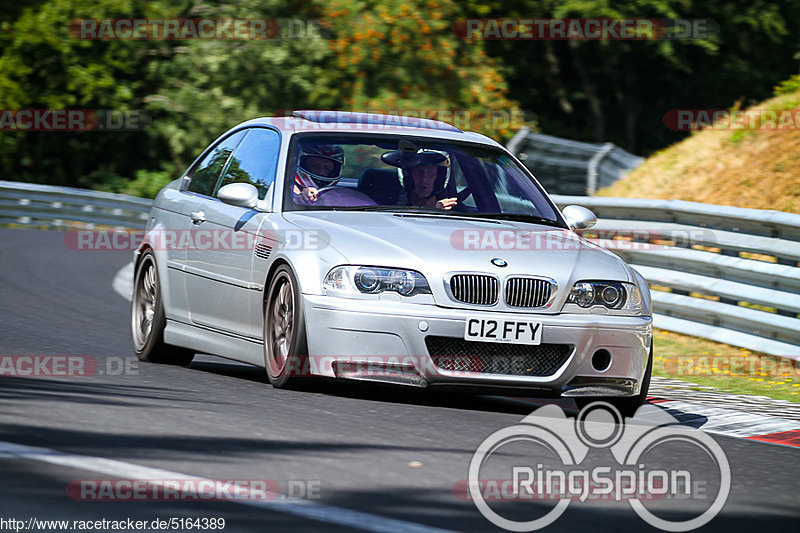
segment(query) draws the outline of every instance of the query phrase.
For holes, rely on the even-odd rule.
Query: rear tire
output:
[[[651,344],[647,366],[641,385],[639,394],[629,397],[605,397],[575,398],[576,403],[580,411],[591,402],[601,401],[609,403],[617,409],[623,417],[633,417],[638,408],[645,403],[648,393],[652,374],[653,356],[653,345]]]
[[[131,327],[134,350],[139,360],[148,362],[186,366],[191,362],[194,356],[194,352],[188,349],[165,344],[163,338],[166,321],[161,292],[161,285],[153,253],[148,250],[143,252],[134,277],[134,288],[131,304]]]
[[[270,283],[264,310],[264,344],[265,366],[269,382],[276,388],[298,388],[303,382],[307,385],[311,379],[308,364],[308,351],[304,317],[299,286],[293,273],[287,265],[280,265]]]

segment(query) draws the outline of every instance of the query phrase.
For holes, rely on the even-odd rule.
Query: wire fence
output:
[[[633,155],[611,143],[600,144],[575,141],[531,132],[528,128],[522,128],[508,143],[507,148],[529,168],[546,189],[553,194],[578,195],[593,194],[597,189],[611,185],[631,170],[637,167],[643,162],[643,158]]]

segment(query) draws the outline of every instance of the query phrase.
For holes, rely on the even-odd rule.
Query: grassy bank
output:
[[[710,387],[738,394],[760,395],[800,403],[800,366],[791,360],[754,352],[744,349],[662,330],[654,330],[654,375],[691,382],[703,387]]]
[[[745,112],[732,128],[728,127],[730,121],[721,121],[700,131],[696,131],[686,139],[651,156],[643,164],[617,183],[598,192],[599,196],[677,199],[714,204],[777,210],[800,213],[800,90],[792,90],[756,105]]]

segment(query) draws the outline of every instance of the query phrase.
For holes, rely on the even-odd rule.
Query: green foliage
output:
[[[470,42],[456,38],[453,29],[454,21],[464,17],[464,13],[454,0],[317,0],[312,3],[331,38],[330,46],[335,54],[335,61],[327,74],[326,107],[381,112],[414,112],[423,117],[437,118],[452,122],[462,119],[464,126],[507,141],[522,124],[519,106],[507,98],[508,87],[499,63],[487,55],[482,42]]]
[[[169,159],[178,173],[212,140],[229,128],[247,119],[271,114],[276,111],[313,105],[315,93],[321,89],[324,76],[322,63],[330,54],[325,41],[319,38],[279,39],[272,41],[187,41],[181,46],[171,50],[166,60],[150,63],[147,74],[156,88],[144,97],[145,109],[153,115],[153,134],[166,141],[169,151]],[[192,16],[214,18],[277,18],[289,15],[269,2],[251,0],[216,8],[198,9]]]
[[[490,55],[500,58],[508,67],[509,96],[540,117],[539,126],[547,133],[578,139],[615,142],[636,153],[646,153],[680,140],[685,134],[664,128],[663,117],[671,109],[725,109],[744,97],[744,107],[769,97],[771,86],[797,72],[800,28],[800,4],[795,0],[574,0],[509,0],[492,4],[487,17],[585,18],[590,17],[613,18],[712,19],[720,30],[704,39],[577,41],[490,41],[487,48]]]
[[[125,194],[150,198],[154,198],[159,191],[163,187],[176,177],[168,170],[156,171],[151,171],[143,169],[136,170],[135,179],[129,182],[121,192]]]
[[[152,171],[144,169],[138,169],[133,180],[112,173],[101,171],[95,171],[89,174],[88,178],[92,183],[97,184],[92,188],[108,192],[120,193],[135,196],[149,198],[154,198],[159,191],[163,187],[175,178],[170,170],[166,169],[159,171]]]
[[[146,113],[152,119],[141,131],[41,132],[0,132],[0,168],[7,179],[99,188],[152,196],[160,185],[178,176],[210,141],[238,122],[282,110],[304,108],[424,112],[506,141],[522,123],[522,111],[546,132],[576,139],[614,141],[639,154],[669,144],[682,136],[663,127],[663,114],[674,108],[728,108],[733,101],[767,98],[770,87],[798,72],[800,4],[794,0],[563,0],[265,0],[209,2],[202,0],[33,0],[0,6],[0,109],[59,108],[105,109]],[[477,17],[713,18],[721,31],[708,39],[633,41],[462,41],[452,29],[458,20]],[[286,18],[321,21],[321,33],[269,41],[247,40],[81,40],[70,37],[68,26],[73,19],[114,17],[179,18]],[[775,88],[781,94],[800,90],[800,74]],[[457,113],[468,113],[467,123],[459,124]]]
[[[775,87],[775,94],[778,95],[796,93],[800,93],[800,74],[797,74],[788,79],[789,80],[782,81],[779,85]]]
[[[0,35],[0,109],[44,108],[49,109],[78,108],[125,110],[136,110],[141,102],[140,94],[145,91],[141,68],[151,57],[152,41],[90,41],[71,38],[68,31],[70,21],[81,18],[127,17],[173,17],[178,11],[164,2],[143,3],[132,0],[113,0],[101,3],[88,0],[52,0],[39,3],[36,7],[22,9],[15,21],[2,22],[3,31]],[[14,179],[69,185],[91,182],[90,174],[106,173],[131,176],[147,156],[154,155],[152,139],[135,132],[110,132],[70,133],[44,132],[11,132],[0,134],[0,167],[7,171],[14,168]]]
[[[735,146],[738,146],[744,139],[753,137],[756,131],[753,130],[741,129],[737,129],[731,133],[729,138],[729,142]]]

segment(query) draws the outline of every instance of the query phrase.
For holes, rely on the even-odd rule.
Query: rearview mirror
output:
[[[576,205],[569,205],[562,209],[562,213],[570,227],[574,230],[588,229],[597,223],[597,217],[592,211],[584,207]]]
[[[255,208],[258,202],[258,189],[250,183],[233,183],[223,186],[218,192],[217,197],[223,202],[230,205],[247,208]]]

